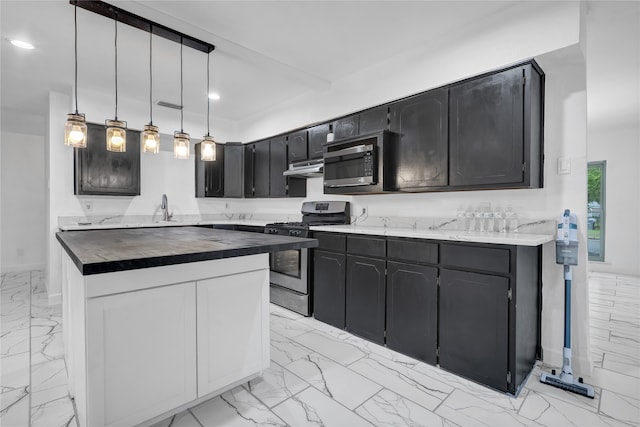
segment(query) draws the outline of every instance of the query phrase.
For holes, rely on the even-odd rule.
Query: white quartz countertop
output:
[[[263,227],[267,224],[274,221],[263,219],[265,220],[255,219],[232,219],[228,220],[214,219],[177,219],[168,221],[145,221],[127,220],[98,222],[84,221],[80,221],[59,223],[59,229],[62,231],[85,230],[106,229],[131,228],[168,227],[202,225],[225,224],[237,224]]]
[[[554,234],[509,233],[489,232],[446,230],[415,229],[409,228],[383,227],[367,226],[354,224],[350,225],[312,226],[310,230],[317,231],[347,233],[399,237],[470,242],[500,244],[528,246],[538,246],[554,240]]]

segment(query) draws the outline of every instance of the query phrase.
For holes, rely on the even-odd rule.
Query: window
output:
[[[605,185],[606,161],[600,161],[598,162],[588,162],[588,201],[587,226],[588,248],[588,256],[590,261],[604,261],[605,223]]]

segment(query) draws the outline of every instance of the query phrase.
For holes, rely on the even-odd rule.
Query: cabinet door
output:
[[[224,197],[228,197],[241,198],[243,195],[243,157],[244,147],[239,144],[226,144],[224,151]]]
[[[195,282],[89,299],[86,306],[87,390],[88,426],[134,425],[186,403],[196,398],[196,305]]]
[[[428,92],[391,105],[390,110],[391,121],[390,130],[399,135],[397,142],[391,149],[393,178],[395,183],[395,189],[416,189],[447,185],[448,181],[448,90],[444,88]]]
[[[350,137],[359,135],[359,114],[354,114],[334,121],[333,125],[334,137],[336,140]]]
[[[440,274],[440,284],[439,343],[440,347],[439,362],[443,368],[499,390],[507,391],[508,356],[509,303],[508,298],[509,278],[503,277],[443,269]]]
[[[203,161],[200,159],[201,153],[201,143],[194,145],[195,151],[195,164],[196,186],[196,197],[224,197],[224,145],[220,144],[216,144],[216,161]]]
[[[308,154],[308,143],[307,130],[303,130],[290,134],[288,137],[288,163],[297,162],[307,160]]]
[[[323,145],[326,144],[326,138],[329,131],[329,123],[318,125],[308,129],[308,155],[309,159],[318,159],[323,157]]]
[[[362,135],[387,130],[389,126],[388,117],[388,106],[386,105],[364,111],[359,114],[359,134]]]
[[[346,255],[343,253],[337,253],[320,250],[314,250],[313,267],[313,310],[315,319],[329,324],[341,329],[345,329],[345,289]]]
[[[283,176],[283,172],[287,170],[287,143],[284,137],[279,137],[270,140],[270,172],[269,195],[272,197],[283,197],[287,195],[287,179]]]
[[[396,262],[388,262],[387,280],[386,341],[388,347],[410,356],[434,365],[436,364],[437,337],[437,309],[438,305],[437,294],[437,268]]]
[[[524,131],[523,126],[524,106],[523,99],[524,87],[523,68],[520,67],[469,81],[450,88],[450,186],[476,186],[496,184],[514,184],[523,182],[524,142]]]
[[[210,279],[197,282],[197,330],[198,398],[269,367],[269,269],[255,271]],[[238,321],[229,322],[229,319],[241,319]]]
[[[244,149],[244,161],[243,159],[244,167],[244,197],[251,198],[255,196],[254,179],[254,154],[255,144],[248,144],[243,147]]]
[[[346,304],[346,329],[350,332],[380,344],[384,344],[385,318],[385,301],[386,297],[385,286],[385,260],[372,258],[347,255]]]
[[[257,142],[254,146],[255,147],[254,156],[254,197],[268,197],[270,186],[269,182],[270,168],[270,144],[268,140]]]

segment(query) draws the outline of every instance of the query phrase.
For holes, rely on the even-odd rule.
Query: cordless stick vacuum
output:
[[[569,391],[592,398],[594,398],[594,388],[589,385],[583,384],[582,378],[574,379],[571,364],[571,282],[572,278],[571,265],[578,265],[578,244],[577,221],[576,214],[570,212],[570,210],[566,209],[557,226],[556,251],[556,263],[564,265],[565,299],[564,336],[563,362],[561,375],[557,375],[554,369],[551,374],[543,372],[540,377],[540,382],[550,385]]]

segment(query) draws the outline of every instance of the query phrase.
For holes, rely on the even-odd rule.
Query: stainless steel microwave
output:
[[[383,191],[385,178],[384,169],[384,148],[389,139],[389,132],[385,131],[338,141],[324,147],[323,157],[324,161],[324,193],[342,193],[342,194]]]

